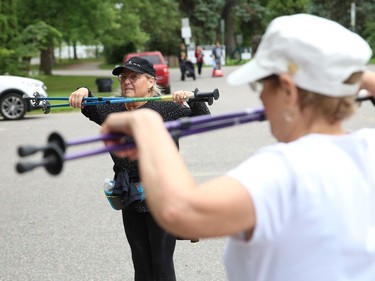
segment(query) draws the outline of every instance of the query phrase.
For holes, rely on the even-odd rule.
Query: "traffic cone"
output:
[[[223,73],[221,69],[214,69],[212,75],[214,77],[223,77]]]

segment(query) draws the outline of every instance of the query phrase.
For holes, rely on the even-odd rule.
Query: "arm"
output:
[[[101,105],[93,106],[85,106],[87,107],[82,106],[83,99],[87,97],[91,97],[93,96],[91,92],[88,88],[84,87],[80,87],[75,91],[70,94],[69,99],[69,103],[72,107],[77,108],[81,108],[81,112],[88,118],[99,125],[101,125],[104,120],[106,116],[105,110],[101,110],[100,108],[107,107],[108,109],[109,105],[105,105],[99,106]]]
[[[374,96],[375,98],[375,72],[373,71],[365,71],[362,76],[362,79],[360,88],[363,89],[367,90],[369,93],[367,94]]]
[[[255,224],[255,217],[253,203],[246,188],[233,178],[225,177],[219,177],[198,186],[189,172],[171,137],[166,129],[160,116],[156,112],[142,109],[129,113],[110,114],[102,126],[101,133],[119,132],[132,135],[136,141],[137,149],[117,152],[118,156],[139,160],[141,177],[144,185],[149,208],[162,227],[174,234],[184,237],[212,237],[228,235],[242,231],[252,229]],[[107,144],[113,144],[110,140]]]
[[[210,111],[208,107],[205,102],[200,102],[188,101],[188,104],[191,109],[191,116],[205,115],[209,115],[210,113]]]
[[[187,100],[187,93],[193,94],[192,92],[180,90],[178,91],[177,91],[172,94],[173,96],[174,101],[183,106],[183,104],[186,100],[191,110],[190,116],[206,115],[211,113],[208,108],[208,107],[205,102],[199,102],[188,100]]]
[[[69,103],[71,107],[78,108],[82,108],[82,105],[83,99],[89,96],[91,96],[91,92],[88,88],[84,87],[80,87],[69,95]]]

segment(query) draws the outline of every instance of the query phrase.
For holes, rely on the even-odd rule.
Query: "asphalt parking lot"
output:
[[[53,280],[59,281],[80,280],[100,280],[129,281],[133,280],[133,271],[129,247],[125,238],[120,213],[112,209],[103,194],[102,186],[104,178],[112,176],[112,162],[108,154],[65,162],[62,173],[56,176],[49,175],[42,167],[21,175],[15,172],[15,164],[22,159],[17,156],[18,145],[44,145],[50,132],[59,132],[67,141],[97,135],[100,128],[77,111],[54,114],[52,110],[49,114],[27,115],[24,120],[11,122],[0,120],[1,149],[0,174],[1,185],[0,192],[0,281]],[[267,121],[238,126],[203,134],[186,137],[181,140],[181,152],[196,180],[201,181],[222,173],[234,166],[261,146],[273,143],[275,139],[269,134]],[[219,238],[192,243],[188,241],[178,241],[175,254],[175,263],[178,280],[191,281],[226,280],[222,261],[225,239]],[[257,97],[247,86],[232,88],[227,85],[225,77],[235,68],[224,68],[224,78],[211,78],[211,68],[203,68],[203,76],[194,81],[188,78],[185,82],[179,81],[178,69],[171,70],[172,82],[172,92],[179,89],[209,91],[218,88],[221,96],[210,108],[213,115],[261,105]],[[350,130],[375,125],[375,108],[369,103],[363,103],[355,117],[346,125]],[[72,148],[71,152],[101,147],[101,142]],[[41,160],[39,154],[29,160]],[[107,75],[105,72],[94,72],[99,76]]]

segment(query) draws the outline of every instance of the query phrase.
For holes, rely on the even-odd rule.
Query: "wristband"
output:
[[[77,90],[81,88],[84,88],[88,90],[88,97],[93,97],[93,95],[91,91],[88,87],[82,86],[81,86],[77,88]]]

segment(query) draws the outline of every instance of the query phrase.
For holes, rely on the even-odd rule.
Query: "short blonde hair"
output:
[[[157,82],[156,77],[153,76],[149,74],[145,73],[145,76],[149,79],[153,78],[155,81],[155,82],[152,88],[153,96],[157,96],[161,95],[162,91],[159,85],[157,85]]]
[[[301,111],[308,107],[312,109],[316,115],[324,118],[331,124],[342,121],[350,117],[357,109],[358,105],[355,101],[356,96],[354,95],[342,97],[332,97],[302,89],[297,86],[299,107]],[[362,72],[356,72],[351,75],[344,83],[349,84],[359,83],[358,82],[362,75]],[[272,75],[264,79],[271,79],[274,86],[279,86],[280,82],[277,75]]]
[[[333,123],[342,121],[350,117],[357,109],[358,105],[355,101],[355,95],[353,95],[342,97],[332,97],[323,95],[316,93],[311,92],[298,88],[299,102],[301,110],[310,105],[316,113],[323,117],[327,119],[328,122]],[[354,72],[342,83],[347,84],[355,84],[359,82],[362,76],[363,72]]]
[[[315,113],[319,116],[323,117],[331,124],[342,121],[348,118],[355,112],[357,108],[357,104],[355,102],[355,96],[337,97],[332,97],[323,95],[316,93],[311,92],[298,88],[299,104],[301,111],[305,108],[308,107],[312,108]]]

